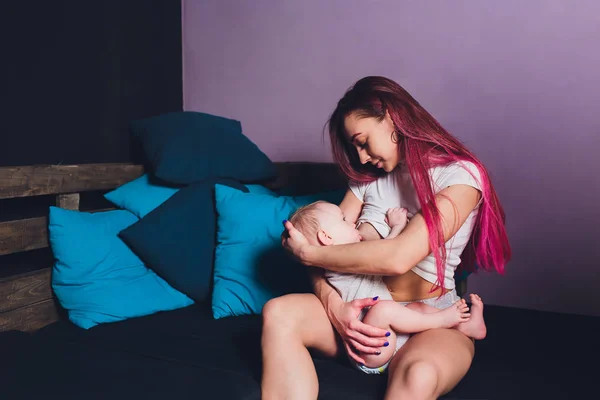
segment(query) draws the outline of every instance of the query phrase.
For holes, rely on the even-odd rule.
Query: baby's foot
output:
[[[483,312],[483,303],[480,297],[475,294],[470,294],[471,306],[471,317],[468,321],[457,326],[458,330],[463,333],[467,336],[477,340],[481,340],[485,338],[487,333],[487,329],[484,321]]]
[[[464,324],[465,322],[469,320],[470,315],[468,312],[469,308],[464,299],[460,299],[451,306],[437,313],[441,319],[441,328],[452,328],[460,324]]]

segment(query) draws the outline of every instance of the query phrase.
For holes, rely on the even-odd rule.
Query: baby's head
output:
[[[355,243],[361,241],[361,237],[359,233],[355,228],[354,224],[346,221],[343,212],[337,205],[323,201],[318,201],[300,208],[289,218],[290,222],[306,237],[310,244],[315,245],[324,246],[336,244],[342,244]]]

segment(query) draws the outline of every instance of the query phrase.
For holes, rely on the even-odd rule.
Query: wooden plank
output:
[[[86,191],[110,189],[117,187],[140,176],[144,173],[142,165],[115,163],[113,164],[51,165],[41,165],[0,168],[0,199],[41,195],[82,192]]]
[[[79,210],[80,197],[80,193],[72,193],[70,194],[61,194],[57,195],[56,204],[58,207],[70,210]]]
[[[13,276],[0,280],[0,313],[28,306],[32,304],[41,302],[45,300],[52,299],[53,295],[51,287],[51,268],[45,268],[45,269],[34,271],[24,274]]]
[[[47,217],[39,217],[12,221],[0,222],[0,255],[10,254],[42,248],[48,247],[48,233],[47,231],[48,221]]]
[[[59,319],[59,314],[53,299],[49,299],[31,305],[6,312],[0,313],[0,332],[14,330],[29,332],[37,330]]]

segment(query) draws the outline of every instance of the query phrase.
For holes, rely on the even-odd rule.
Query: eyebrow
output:
[[[362,132],[361,134],[360,132],[355,134],[351,137],[350,142],[353,143],[356,137],[362,134]]]

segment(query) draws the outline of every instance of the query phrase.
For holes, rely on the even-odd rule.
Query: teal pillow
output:
[[[119,208],[129,211],[141,219],[162,204],[180,190],[180,187],[174,186],[161,182],[147,174],[145,174],[140,177],[121,186],[105,194],[104,197]],[[259,193],[276,195],[273,191],[261,185],[255,184],[248,184],[247,187],[251,193]]]
[[[289,293],[304,293],[312,291],[306,267],[293,260],[281,246],[282,221],[288,218],[299,207],[322,199],[339,205],[343,198],[345,191],[333,191],[304,196],[274,196],[270,194],[244,193],[238,190],[220,185],[215,185],[215,202],[217,213],[217,244],[215,253],[212,300],[212,312],[215,319],[231,316],[258,314],[269,299]]]
[[[140,177],[123,185],[112,191],[105,194],[104,197],[112,203],[121,208],[129,211],[139,218],[142,218],[157,207],[163,203],[176,193],[181,188],[157,182],[156,178],[151,178],[147,173]]]
[[[61,305],[67,310],[69,318],[74,324],[84,329],[88,329],[98,324],[120,321],[126,319],[179,308],[191,305],[193,301],[183,294],[175,290],[148,268],[140,260],[116,234],[139,220],[136,216],[125,210],[91,213],[67,210],[56,207],[50,207],[49,222],[49,240],[55,259],[52,276],[52,287]]]

